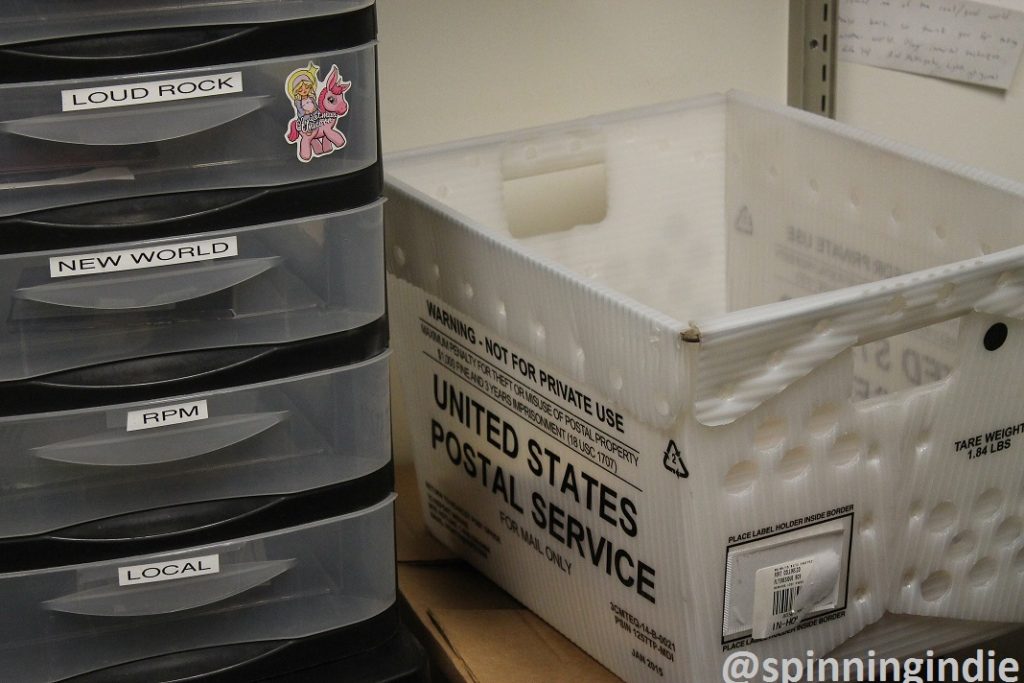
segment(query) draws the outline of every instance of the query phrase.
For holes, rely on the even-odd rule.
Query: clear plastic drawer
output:
[[[11,216],[51,208],[114,199],[227,188],[266,187],[351,174],[377,164],[378,155],[375,41],[337,49],[335,41],[322,38],[304,43],[298,36],[278,35],[268,28],[266,36],[249,37],[238,50],[214,49],[219,41],[206,36],[197,39],[207,48],[175,47],[164,57],[156,45],[146,58],[74,60],[75,44],[49,54],[0,53],[0,216]],[[294,40],[294,53],[263,58],[262,45],[278,49]],[[37,82],[40,74],[60,74],[68,77]],[[134,49],[136,41],[124,45],[124,50]],[[331,45],[317,50],[317,42]],[[222,61],[238,57],[247,61]]]
[[[115,0],[92,0],[86,4],[78,0],[51,0],[43,4],[33,0],[5,0],[0,15],[0,45],[20,43],[85,35],[104,35],[117,32],[175,28],[190,26],[241,25],[265,23],[341,14],[371,6],[374,0],[238,0],[214,2],[207,0],[135,0],[129,4]]]
[[[5,444],[0,463],[0,539],[36,535],[107,518],[155,508],[244,497],[290,494],[358,480],[384,468],[391,460],[387,352],[363,362],[282,379],[185,395],[169,394],[160,399],[0,418],[0,443]]]
[[[4,320],[0,328],[0,382],[123,359],[195,349],[295,341],[360,327],[384,315],[383,231],[381,202],[357,209],[292,221],[214,232],[141,241],[90,245],[62,250],[0,254],[0,304]]]
[[[0,600],[4,606],[4,617],[0,622],[0,667],[6,679],[23,683],[47,683],[124,663],[181,651],[257,641],[299,638],[366,621],[388,609],[395,600],[393,495],[370,507],[321,521],[232,540],[113,560],[0,575]]]

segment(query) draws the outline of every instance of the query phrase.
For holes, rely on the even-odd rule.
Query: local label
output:
[[[100,252],[53,257],[49,259],[50,274],[53,278],[143,269],[232,257],[238,255],[237,237],[231,236],[222,238],[174,244],[164,244],[117,251]]]
[[[137,565],[118,568],[119,586],[128,586],[156,582],[191,578],[203,575],[220,573],[219,555],[215,555],[187,558],[157,563]]]
[[[242,72],[237,72],[198,76],[176,79],[119,85],[108,85],[90,88],[82,88],[62,91],[62,111],[67,112],[92,109],[109,108],[190,99],[243,92]]]
[[[126,431],[136,431],[208,419],[208,408],[206,399],[192,402],[154,407],[128,412]]]

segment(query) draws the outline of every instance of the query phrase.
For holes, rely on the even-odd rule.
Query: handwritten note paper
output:
[[[1009,87],[1024,47],[1024,13],[985,3],[953,0],[841,0],[838,21],[838,58],[842,60],[976,84],[1005,90]]]

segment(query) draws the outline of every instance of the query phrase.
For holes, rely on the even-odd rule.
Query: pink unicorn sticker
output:
[[[319,67],[309,62],[307,67],[295,70],[288,77],[284,87],[294,106],[295,114],[289,123],[285,138],[290,143],[296,144],[296,153],[299,160],[306,163],[316,156],[325,156],[346,145],[346,138],[336,127],[339,119],[348,113],[349,105],[345,97],[352,84],[342,79],[337,66],[333,64],[325,81],[321,82],[318,78]]]

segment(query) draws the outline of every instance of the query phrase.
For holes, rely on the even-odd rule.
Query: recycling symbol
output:
[[[663,463],[665,468],[680,478],[688,478],[689,474],[688,470],[683,460],[683,455],[674,440],[670,440],[668,443],[664,453]]]

